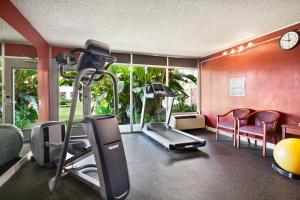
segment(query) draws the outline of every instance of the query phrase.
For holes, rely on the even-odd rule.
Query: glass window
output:
[[[164,68],[144,66],[134,66],[133,69],[133,119],[134,123],[139,124],[141,117],[142,103],[144,91],[143,90],[146,85],[153,83],[160,83],[165,84],[166,80],[166,69]],[[165,121],[166,111],[166,105],[164,99],[147,99],[145,114],[145,122],[156,121]]]
[[[14,95],[15,101],[14,105],[15,121],[15,125],[21,129],[29,128],[33,127],[31,126],[38,121],[38,89],[37,91],[38,85],[38,81],[37,76],[38,74],[36,69],[14,69]]]
[[[118,117],[119,121],[119,124],[130,124],[130,67],[127,65],[120,65],[116,64],[109,67],[107,70],[114,74],[118,81],[118,85],[119,105],[119,113]],[[113,89],[112,82],[108,76],[104,76],[97,85],[97,83],[93,84],[91,88],[92,96],[92,114],[114,114],[114,108]]]
[[[119,115],[118,117],[120,125],[126,125],[130,124],[130,118],[132,114],[134,124],[140,124],[144,87],[152,83],[159,83],[166,84],[166,73],[167,71],[165,67],[147,66],[133,66],[132,69],[133,91],[132,95],[133,109],[133,113],[130,113],[130,65],[114,64],[107,69],[116,76],[118,81],[119,109]],[[197,112],[197,81],[198,73],[197,69],[177,68],[169,68],[169,85],[172,90],[180,94],[180,97],[174,101],[173,112]],[[98,83],[93,83],[91,86],[91,110],[93,115],[98,114],[114,114],[113,90],[112,83],[108,76],[104,76]],[[158,121],[165,121],[167,102],[165,99],[148,99],[145,114],[145,122]],[[73,81],[70,81],[60,78],[60,120],[67,120],[69,114],[70,104],[72,96],[72,85]],[[83,115],[82,90],[80,90],[80,94],[76,111],[76,118],[82,118]]]
[[[180,97],[174,100],[173,109],[172,107],[172,112],[197,112],[197,94],[198,90],[197,85],[198,70],[196,69],[184,69],[172,68],[174,69],[169,69],[169,85],[172,90],[180,94]]]
[[[59,120],[62,121],[66,121],[69,119],[69,115],[71,103],[73,88],[73,80],[69,80],[62,78],[64,77],[59,77]],[[79,92],[79,97],[78,97],[76,109],[74,119],[82,119],[83,117],[83,110],[82,91],[82,87],[81,85]]]

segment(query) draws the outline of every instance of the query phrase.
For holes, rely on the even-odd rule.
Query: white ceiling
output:
[[[30,44],[23,36],[8,24],[5,21],[0,18],[0,41],[16,43],[21,44]]]
[[[157,54],[203,57],[225,48],[300,21],[300,0],[45,0],[12,0],[13,3],[51,45],[72,47],[77,46],[82,46],[87,39],[92,38],[109,44],[113,50]]]

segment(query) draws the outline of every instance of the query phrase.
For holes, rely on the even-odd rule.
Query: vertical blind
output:
[[[167,66],[167,59],[169,59],[169,66],[178,67],[198,68],[197,67],[198,59],[196,58],[183,58],[175,57],[157,56],[147,55],[137,54],[133,54],[133,58],[132,63],[138,65],[150,65]],[[113,52],[111,55],[117,58],[117,63],[124,64],[130,64],[130,54],[128,53],[118,53]]]

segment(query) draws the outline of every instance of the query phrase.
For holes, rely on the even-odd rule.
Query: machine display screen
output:
[[[164,91],[164,88],[162,84],[152,84],[153,90],[158,92],[159,91]]]

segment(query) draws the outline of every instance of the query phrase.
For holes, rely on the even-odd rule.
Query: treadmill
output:
[[[182,131],[180,131],[169,126],[170,119],[172,111],[172,107],[174,102],[174,98],[178,97],[178,94],[174,93],[170,88],[165,85],[158,83],[153,83],[144,88],[143,108],[142,106],[141,124],[142,132],[154,140],[161,144],[168,150],[178,150],[195,149],[199,147],[205,146],[206,142],[205,140]],[[170,108],[167,112],[166,121],[164,122],[158,122],[144,123],[145,113],[147,100],[151,98],[170,98],[171,100]]]

